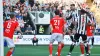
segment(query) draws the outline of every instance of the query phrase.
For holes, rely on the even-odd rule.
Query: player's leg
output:
[[[33,45],[34,47],[34,40],[32,40]]]
[[[52,51],[53,49],[52,42],[50,42],[49,47],[49,53],[50,55],[48,56],[52,56]]]
[[[82,39],[84,42],[85,49],[86,53],[87,56],[89,56],[88,47],[87,36],[86,35],[82,35]]]
[[[91,42],[92,41],[91,49],[93,47],[94,43],[94,37],[93,35]]]
[[[9,48],[10,48],[6,55],[7,56],[11,56],[13,54],[15,45],[14,44],[13,40],[7,37],[5,37],[5,39],[7,42]]]
[[[64,46],[64,42],[61,42],[61,50],[62,50]]]
[[[77,39],[76,46],[79,46],[80,45],[80,41],[78,40]]]
[[[79,34],[75,34],[74,36],[74,40],[71,45],[70,48],[69,52],[67,56],[71,56],[71,54],[74,48],[76,41],[79,39],[80,35]]]
[[[58,34],[58,36],[56,40],[58,41],[58,51],[57,49],[58,53],[58,56],[60,56],[62,48],[64,47],[63,38],[63,34]]]
[[[62,47],[61,46],[61,42],[58,42],[58,56],[62,55],[61,54]]]
[[[68,30],[68,33],[70,37],[70,38],[72,42],[74,38],[73,38],[72,34],[72,30]]]
[[[77,34],[76,33],[76,31],[77,30],[73,29],[71,34],[72,38],[72,42],[74,40],[73,35]],[[76,46],[79,46],[80,45],[79,38],[76,42]]]
[[[64,42],[62,40],[61,45],[61,50],[62,50],[64,46]],[[58,54],[59,48],[55,54],[57,56]]]
[[[84,43],[82,41],[80,44],[81,55],[79,56],[84,56]],[[87,37],[87,41],[89,42],[90,41],[90,37],[88,35]],[[89,50],[89,44],[88,46],[88,52]]]
[[[63,49],[64,45],[64,33],[63,35],[63,39],[61,43],[61,49]],[[58,55],[58,49],[56,53],[55,55]]]
[[[92,38],[92,36],[88,36],[87,40],[88,42],[88,52],[91,53],[90,47],[89,43]]]
[[[36,40],[36,46],[38,46],[38,40]]]
[[[49,48],[49,53],[50,55],[48,56],[52,56],[53,44],[53,43],[55,40],[57,36],[56,34],[52,34],[50,39]]]
[[[84,43],[82,41],[80,44],[81,55],[79,56],[84,56]]]

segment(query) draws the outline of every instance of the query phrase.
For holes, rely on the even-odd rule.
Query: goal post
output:
[[[3,42],[4,44],[3,39],[3,2],[4,1],[0,0],[0,56],[4,56],[4,45]]]

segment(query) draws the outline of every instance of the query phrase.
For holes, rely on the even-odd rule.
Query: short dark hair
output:
[[[12,19],[16,16],[14,14],[10,14],[10,18]]]
[[[60,13],[59,9],[58,11],[57,9],[55,12],[55,15],[59,15]]]
[[[70,6],[75,6],[75,4],[71,4]]]

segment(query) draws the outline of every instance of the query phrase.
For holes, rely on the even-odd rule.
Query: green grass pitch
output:
[[[48,47],[47,45],[42,46],[44,45],[40,46],[37,46],[25,45],[20,46],[22,45],[16,45],[15,50],[13,56],[49,56],[49,52]],[[91,55],[89,56],[100,56],[100,46],[94,46],[92,50],[91,48]],[[80,55],[80,51],[79,47],[75,47],[73,51],[72,56],[79,56]],[[64,47],[61,53],[61,56],[66,56],[67,52],[68,54],[69,46],[64,46]],[[53,56],[55,56],[56,50],[57,50],[57,46],[53,46]],[[4,54],[5,56],[8,50],[9,50],[8,47],[5,47],[4,50]]]

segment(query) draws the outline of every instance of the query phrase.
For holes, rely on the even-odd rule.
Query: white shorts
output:
[[[63,42],[63,34],[58,33],[54,33],[52,35],[51,34],[50,43],[53,43],[55,40],[59,42]]]
[[[87,36],[87,41],[89,42],[93,37],[94,36]]]
[[[4,39],[7,43],[7,45],[9,48],[14,47],[15,47],[15,45],[13,41],[13,39],[11,39],[8,37],[4,37]]]

